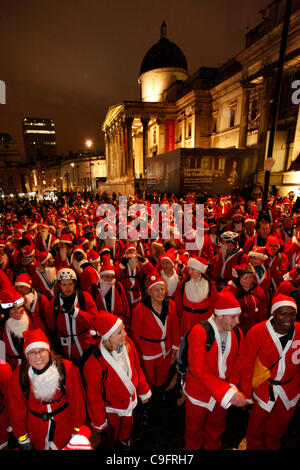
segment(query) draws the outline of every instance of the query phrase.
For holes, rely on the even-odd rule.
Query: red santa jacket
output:
[[[11,378],[12,372],[11,366],[5,361],[0,359],[0,450],[7,448],[8,440],[8,431],[10,423],[8,413],[7,405],[7,401],[9,390],[9,383]]]
[[[217,282],[222,282],[226,284],[230,280],[232,280],[232,268],[236,265],[244,263],[247,263],[248,259],[248,255],[244,254],[242,249],[237,249],[232,253],[225,258],[224,258],[220,252],[216,256],[214,263],[212,263],[211,278]]]
[[[172,350],[176,351],[179,347],[179,328],[176,308],[174,302],[166,297],[163,302],[163,310],[160,316],[153,312],[150,297],[146,296],[133,310],[132,315],[130,334],[143,361],[155,359],[159,357],[166,357]]]
[[[222,290],[231,292],[239,302],[241,307],[241,312],[239,320],[240,327],[245,335],[250,328],[255,324],[262,321],[266,320],[268,316],[268,307],[267,300],[264,290],[259,286],[255,285],[247,292],[242,289],[238,289],[233,281],[229,281],[228,285]]]
[[[114,356],[107,351],[102,342],[99,345],[100,354],[91,354],[85,364],[83,369],[86,385],[86,396],[88,412],[94,429],[100,431],[106,423],[106,417],[108,413],[116,413],[120,416],[131,416],[133,410],[137,404],[137,396],[142,400],[150,398],[151,392],[141,367],[136,349],[132,341],[127,336],[128,348],[123,346],[122,352],[128,371],[126,373]]]
[[[289,265],[289,270],[293,269],[295,266],[296,259],[300,252],[300,241],[296,240],[296,236],[294,236],[288,240],[284,247],[284,254],[287,256]]]
[[[89,292],[92,296],[96,303],[97,307],[99,311],[106,311],[112,313],[121,318],[122,318],[126,329],[128,331],[130,324],[130,320],[131,316],[130,309],[127,297],[124,289],[121,283],[120,284],[117,280],[112,286],[105,296],[103,294],[100,289],[99,285],[94,285],[89,288]]]
[[[300,397],[300,379],[299,356],[300,332],[300,323],[295,322],[288,341],[283,349],[281,342],[271,325],[272,317],[268,320],[257,324],[248,331],[241,356],[242,373],[239,388],[243,392],[249,397],[253,397],[262,408],[267,411],[271,411],[278,397],[280,397],[287,410],[296,405]],[[276,385],[272,385],[268,379],[266,380],[253,391],[252,380],[255,364],[258,357],[262,365],[270,369],[271,379],[280,382]],[[269,395],[273,391],[275,400],[271,401],[272,396]]]
[[[214,340],[209,351],[206,350],[207,334],[202,325],[198,324],[194,326],[188,337],[188,370],[185,381],[184,391],[189,400],[196,405],[204,407],[212,411],[216,403],[227,409],[230,405],[230,400],[236,391],[236,386],[240,376],[240,370],[239,353],[243,343],[243,332],[239,329],[228,332],[226,345],[224,353],[222,355],[220,335],[212,317],[208,321],[214,332]]]
[[[137,304],[141,299],[142,289],[142,279],[145,279],[151,275],[151,273],[155,272],[155,268],[150,261],[146,260],[146,261],[142,263],[138,260],[138,266],[132,270],[128,263],[126,267],[121,263],[115,268],[116,280],[122,283],[126,293],[129,303],[129,305],[133,306]]]
[[[89,290],[93,284],[97,285],[98,282],[100,278],[100,276],[97,270],[92,264],[87,262],[88,263],[85,263],[81,266],[83,270],[79,275],[79,281],[81,290],[89,291]]]
[[[58,288],[56,283],[53,285],[49,285],[46,279],[43,275],[39,270],[35,270],[32,274],[32,286],[37,292],[42,294],[46,296],[50,301],[56,293]]]
[[[61,450],[67,443],[74,432],[74,428],[78,428],[86,423],[86,417],[83,386],[82,385],[78,368],[67,360],[63,360],[65,380],[64,378],[64,389],[58,389],[51,402],[45,402],[40,399],[35,398],[31,384],[31,367],[28,371],[29,381],[30,387],[27,399],[20,385],[20,367],[14,371],[10,385],[10,390],[8,403],[10,420],[14,435],[18,438],[27,434],[35,449],[38,450]],[[53,413],[52,420],[43,420],[42,413]],[[53,428],[52,421],[56,423],[53,436],[51,436]]]
[[[73,361],[78,361],[88,346],[94,342],[94,338],[92,334],[93,330],[93,324],[95,317],[98,313],[96,305],[92,297],[88,292],[81,291],[76,293],[74,301],[74,312],[71,316],[63,307],[63,301],[61,295],[57,294],[49,303],[47,318],[47,325],[50,331],[54,333],[61,345],[62,352],[64,356]],[[84,306],[79,301],[81,297]]]
[[[268,259],[266,261],[266,265],[270,271],[271,279],[271,287],[275,290],[276,290],[283,279],[283,275],[287,273],[288,271],[288,259],[285,253],[279,253],[273,257],[269,255]]]

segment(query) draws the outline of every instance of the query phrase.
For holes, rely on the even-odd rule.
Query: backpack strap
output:
[[[204,320],[199,322],[202,326],[205,329],[207,338],[206,339],[206,351],[209,352],[215,338],[215,333],[213,328],[211,324],[206,320]]]

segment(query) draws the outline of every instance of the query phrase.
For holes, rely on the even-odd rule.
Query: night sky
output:
[[[219,66],[244,49],[244,36],[248,28],[252,28],[262,21],[259,11],[270,4],[270,0],[184,0],[180,2],[172,0],[113,0],[1,0],[0,13],[0,80],[5,80],[7,93],[7,105],[0,105],[0,132],[9,132],[16,141],[19,148],[23,153],[22,118],[26,116],[51,118],[55,120],[58,154],[82,149],[87,138],[92,139],[96,148],[104,148],[101,127],[108,107],[126,100],[139,100],[139,95],[137,80],[142,59],[151,46],[160,39],[160,24],[165,20],[168,28],[168,38],[179,46],[186,56],[189,73],[193,73],[202,66]]]

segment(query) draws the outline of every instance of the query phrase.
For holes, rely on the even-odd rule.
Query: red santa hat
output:
[[[100,275],[107,274],[115,274],[115,272],[114,268],[112,264],[109,256],[104,255],[103,258],[103,263],[101,266],[100,271]]]
[[[149,289],[155,286],[160,284],[164,286],[165,286],[165,283],[162,278],[158,275],[153,274],[147,279],[148,289]]]
[[[127,244],[125,247],[124,254],[126,255],[129,250],[132,249],[136,250],[136,246],[133,244]]]
[[[188,269],[189,267],[199,271],[203,274],[207,271],[208,265],[208,260],[202,257],[192,256],[191,256],[188,261],[187,264]]]
[[[293,307],[296,311],[297,313],[297,306],[296,302],[293,298],[283,294],[277,294],[273,299],[271,309],[271,315],[279,308],[284,306],[288,306]]]
[[[91,429],[87,426],[84,425],[79,428],[78,433],[74,434],[71,438],[67,445],[62,449],[64,450],[93,450],[93,448],[89,440],[91,436]]]
[[[65,243],[71,244],[73,243],[71,235],[67,233],[63,233],[60,238],[60,242]]]
[[[87,251],[87,258],[90,263],[96,263],[100,261],[100,256],[98,252],[94,250],[91,249]]]
[[[248,252],[248,257],[254,257],[258,258],[262,260],[264,260],[268,259],[268,257],[265,253],[265,247],[256,246],[255,245],[249,253]]]
[[[22,252],[24,257],[29,258],[34,257],[35,253],[35,250],[33,246],[31,245],[26,245],[23,249],[22,247]]]
[[[214,314],[217,315],[235,315],[241,313],[241,309],[240,305],[238,301],[232,293],[228,291],[221,291],[221,292],[217,294],[214,305]]]
[[[38,262],[43,265],[44,264],[48,261],[51,256],[51,253],[46,251],[44,251],[40,252],[37,256],[37,258],[36,256]]]
[[[256,222],[256,221],[253,217],[249,216],[246,216],[245,221],[244,219],[244,223],[251,223],[255,224]]]
[[[73,254],[77,252],[82,253],[86,258],[87,256],[87,255],[84,249],[81,245],[75,245],[73,250]]]
[[[14,285],[17,286],[25,286],[31,288],[32,284],[32,280],[29,274],[27,273],[23,273],[16,277],[16,279]]]
[[[113,314],[108,312],[104,312],[106,313],[100,313],[97,317],[94,322],[94,327],[98,334],[101,336],[102,340],[106,340],[107,339],[122,325],[122,319]]]
[[[24,304],[25,300],[21,294],[12,286],[9,288],[5,288],[1,289],[0,294],[0,304],[3,309],[5,309],[22,306]]]
[[[38,348],[42,348],[46,349],[50,352],[50,343],[45,333],[39,328],[37,329],[24,331],[23,335],[24,339],[24,341],[23,350],[25,355],[29,353],[32,349]]]
[[[171,262],[174,268],[175,264],[175,249],[169,249],[160,257],[160,261],[167,260]]]

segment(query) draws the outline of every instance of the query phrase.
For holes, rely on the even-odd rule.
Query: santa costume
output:
[[[130,436],[133,424],[133,411],[137,404],[139,398],[142,402],[150,399],[151,393],[140,364],[137,352],[131,339],[126,336],[123,344],[116,349],[108,350],[105,345],[110,338],[122,325],[122,320],[113,314],[105,313],[97,318],[94,326],[101,338],[96,350],[86,361],[83,369],[86,385],[87,407],[93,430],[100,432],[108,426],[112,429],[110,448],[114,448],[117,442],[129,443]]]
[[[37,450],[61,450],[68,442],[72,435],[76,433],[76,429],[85,424],[86,420],[84,393],[78,369],[68,360],[55,358],[50,355],[50,361],[44,369],[38,371],[27,363],[19,367],[14,371],[10,385],[8,404],[10,420],[13,431],[18,440],[21,447],[31,445]],[[40,329],[25,333],[24,352],[25,356],[33,350],[42,348],[50,353],[50,344],[46,336]],[[24,386],[27,381],[28,387]]]
[[[213,333],[213,341],[208,352],[206,348],[207,338],[207,332],[200,323],[194,326],[188,337],[188,369],[185,377],[184,392],[186,396],[185,405],[185,450],[200,450],[202,446],[207,450],[220,450],[221,444],[221,437],[226,427],[226,411],[231,405],[230,400],[237,390],[236,386],[240,373],[238,358],[239,352],[243,342],[243,333],[237,326],[235,330],[227,331],[226,340],[222,337],[212,315],[208,322],[208,326]],[[241,310],[238,302],[231,293],[220,292],[217,297],[214,304],[214,315],[238,315]]]

